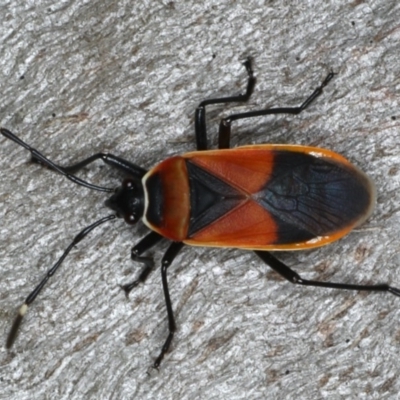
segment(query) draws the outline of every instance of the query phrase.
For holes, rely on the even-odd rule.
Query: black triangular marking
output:
[[[225,214],[239,205],[245,199],[245,195],[224,181],[188,160],[187,159],[186,164],[188,173],[190,190],[190,217],[188,237],[190,237],[203,228],[207,226]]]

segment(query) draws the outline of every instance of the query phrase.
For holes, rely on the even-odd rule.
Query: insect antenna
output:
[[[7,338],[6,345],[8,349],[12,346],[16,338],[18,330],[24,316],[27,312],[29,306],[35,299],[42,290],[44,286],[47,282],[55,273],[63,261],[75,245],[81,241],[85,237],[94,229],[104,223],[111,220],[115,219],[117,217],[114,215],[110,215],[105,217],[86,227],[77,234],[70,244],[66,249],[62,255],[58,260],[48,272],[42,280],[28,296],[23,304],[20,308],[11,328],[10,332]]]
[[[47,158],[37,150],[33,148],[19,138],[7,129],[1,127],[0,132],[2,135],[28,150],[32,155],[33,159],[54,170],[64,176],[71,181],[77,184],[85,187],[90,189],[105,192],[114,192],[114,189],[110,188],[101,187],[87,182],[67,172],[61,167],[57,165]]]

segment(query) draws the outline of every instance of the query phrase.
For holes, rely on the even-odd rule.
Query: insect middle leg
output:
[[[248,75],[248,79],[247,86],[245,94],[241,94],[234,96],[225,97],[221,98],[215,98],[202,101],[196,109],[195,114],[195,132],[196,136],[197,150],[207,150],[208,147],[207,142],[206,117],[206,111],[205,107],[208,105],[235,102],[246,102],[250,97],[253,91],[255,85],[256,79],[253,75],[253,72],[251,64],[251,60],[249,57],[243,64],[247,71]]]
[[[306,280],[282,262],[280,261],[267,251],[255,251],[256,254],[269,266],[284,278],[293,284],[297,284],[307,286],[321,287],[337,289],[379,292],[388,292],[400,297],[400,289],[385,284],[367,285],[351,284],[327,282],[323,282],[311,280]]]
[[[176,328],[175,320],[170,297],[167,276],[167,270],[184,245],[182,242],[172,242],[163,257],[161,263],[162,282],[166,306],[168,318],[168,328],[169,332],[166,340],[163,345],[160,353],[153,364],[153,368],[157,369],[168,350],[171,344]],[[163,237],[155,232],[151,232],[132,248],[132,259],[145,264],[145,266],[141,272],[138,279],[129,284],[120,287],[124,290],[127,296],[130,291],[139,284],[145,281],[148,276],[153,269],[154,265],[152,258],[148,257],[140,257],[141,254],[152,247],[160,241]]]
[[[171,303],[167,278],[167,270],[184,245],[184,243],[180,242],[173,242],[169,247],[166,252],[162,260],[162,269],[161,267],[163,289],[165,298],[166,306],[168,317],[168,327],[169,333],[166,340],[163,345],[160,353],[153,364],[153,368],[158,369],[161,362],[168,350],[172,341],[176,328],[175,320]]]
[[[219,148],[229,148],[230,146],[231,124],[233,121],[247,118],[263,116],[277,114],[298,114],[307,108],[316,98],[322,94],[324,88],[334,76],[334,72],[330,72],[324,80],[321,85],[317,87],[314,91],[300,106],[296,107],[283,107],[259,110],[236,114],[231,115],[221,120],[219,128]]]

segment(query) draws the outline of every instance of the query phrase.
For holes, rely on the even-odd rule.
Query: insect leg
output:
[[[157,244],[164,238],[156,232],[151,232],[144,237],[141,241],[132,248],[131,252],[131,256],[132,260],[145,264],[145,266],[136,280],[128,284],[119,286],[124,290],[127,297],[132,289],[139,284],[144,282],[154,267],[153,258],[149,257],[141,257],[140,255]]]
[[[255,251],[256,254],[268,265],[274,270],[291,283],[307,286],[324,287],[329,288],[349,290],[380,292],[389,292],[397,296],[400,296],[400,289],[390,286],[386,284],[368,285],[346,284],[342,283],[322,282],[304,279],[290,268],[269,253],[264,251]]]
[[[158,369],[159,366],[165,354],[168,350],[172,341],[176,328],[170,297],[167,279],[167,270],[177,255],[184,245],[182,242],[173,242],[169,247],[166,252],[162,260],[162,266],[161,270],[162,274],[162,281],[167,311],[168,319],[168,327],[169,333],[167,338],[163,346],[159,355],[153,364],[153,368]]]
[[[219,148],[229,148],[230,144],[231,126],[232,121],[248,118],[255,117],[277,114],[298,114],[307,108],[316,98],[322,94],[324,88],[334,76],[334,72],[330,72],[320,86],[318,86],[310,96],[298,107],[283,107],[261,110],[252,111],[243,113],[235,114],[229,116],[221,120],[219,128]]]
[[[206,118],[206,112],[205,108],[207,105],[224,103],[237,102],[246,102],[250,97],[253,91],[255,85],[256,79],[253,75],[253,72],[251,64],[251,60],[249,57],[243,64],[247,71],[248,75],[248,79],[247,86],[245,94],[241,94],[234,96],[225,97],[221,98],[215,98],[202,101],[196,109],[195,114],[195,132],[196,136],[197,150],[206,150],[208,146],[207,145]]]

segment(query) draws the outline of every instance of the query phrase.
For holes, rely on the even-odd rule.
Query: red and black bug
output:
[[[75,183],[91,189],[115,193],[104,203],[116,213],[105,217],[80,232],[40,283],[26,299],[19,311],[7,340],[7,348],[12,346],[22,319],[28,308],[72,248],[98,225],[121,216],[129,224],[136,224],[141,218],[151,232],[132,248],[131,255],[132,259],[145,265],[137,280],[122,287],[127,294],[136,286],[145,280],[153,268],[153,259],[141,255],[165,238],[172,241],[161,262],[162,281],[168,317],[168,336],[153,366],[158,368],[171,343],[176,328],[167,279],[167,269],[184,245],[238,248],[252,250],[268,265],[290,282],[296,284],[340,289],[389,292],[400,297],[400,290],[385,284],[362,285],[306,280],[268,252],[270,251],[307,249],[325,245],[342,237],[369,217],[375,202],[374,185],[366,175],[343,157],[329,150],[305,146],[268,144],[247,146],[229,149],[232,120],[275,114],[297,114],[303,111],[322,93],[323,89],[334,76],[332,71],[300,107],[275,108],[232,115],[221,120],[219,131],[219,150],[208,150],[205,107],[213,104],[248,101],[256,84],[249,59],[244,64],[248,74],[247,91],[242,95],[206,100],[200,103],[195,114],[195,128],[197,151],[170,158],[157,165],[149,171],[111,154],[98,153],[72,166],[62,167],[55,164],[6,129],[0,128],[0,133],[30,151],[33,160],[51,168]],[[75,176],[76,172],[98,159],[119,170],[127,176],[120,187],[115,190],[90,184]]]

